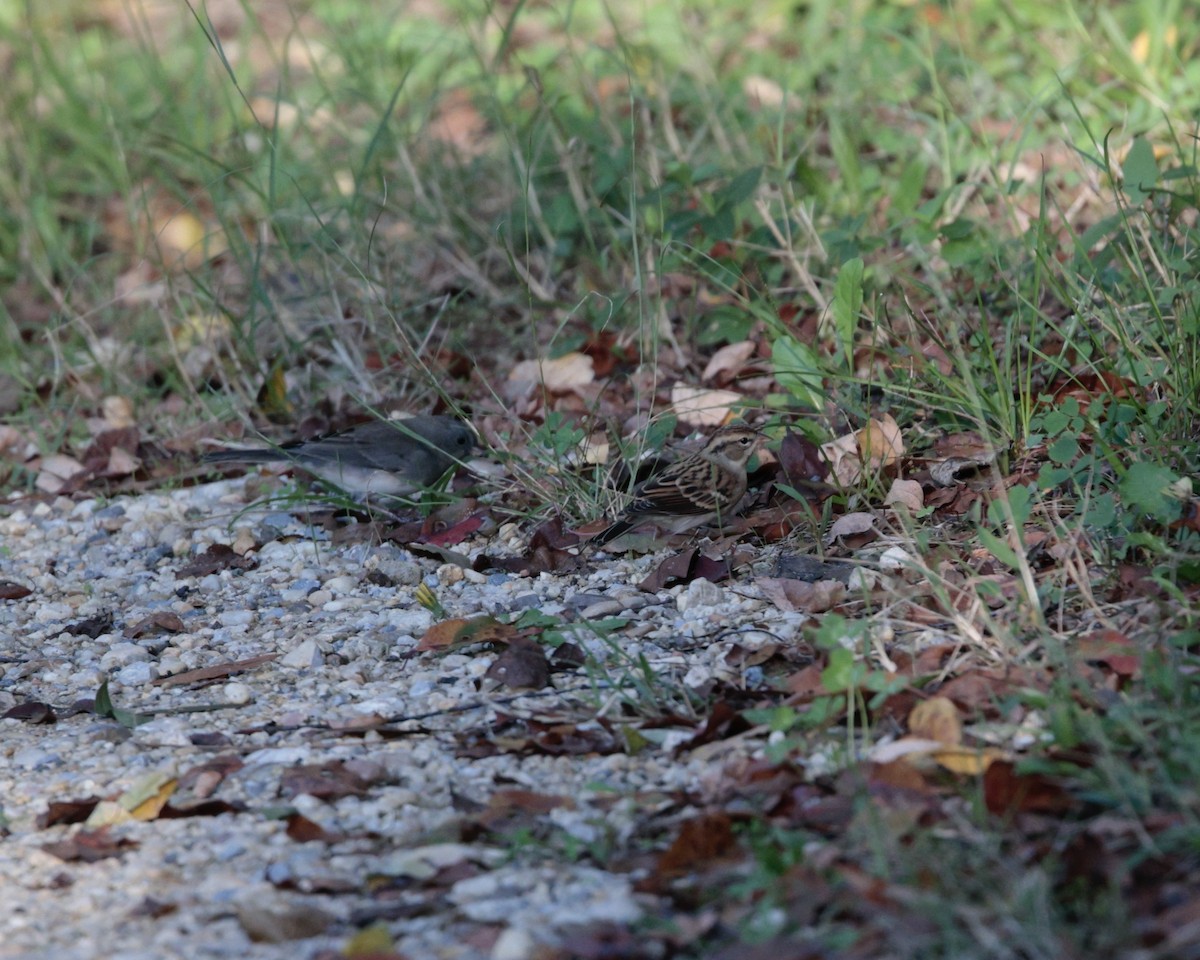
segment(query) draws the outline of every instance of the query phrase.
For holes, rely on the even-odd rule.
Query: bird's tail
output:
[[[635,524],[632,520],[622,519],[617,521],[588,541],[590,546],[601,546],[613,540],[632,529]]]
[[[284,451],[266,448],[243,449],[235,448],[226,448],[205,453],[201,458],[202,462],[211,463],[218,462],[255,464],[287,461],[291,459]]]

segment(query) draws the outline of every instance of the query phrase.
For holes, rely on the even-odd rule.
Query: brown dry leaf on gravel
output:
[[[660,877],[679,876],[697,869],[711,869],[715,861],[736,856],[739,852],[739,845],[730,816],[724,813],[711,813],[687,820],[682,823],[674,840],[658,859],[656,870]]]
[[[488,615],[484,615],[473,618],[457,618],[443,621],[430,627],[422,637],[415,649],[418,653],[437,650],[448,651],[461,647],[475,644],[490,643],[508,644],[522,632],[512,625],[503,623]]]
[[[876,540],[879,534],[875,527],[875,515],[863,512],[855,512],[842,515],[831,525],[826,537],[826,542],[831,544],[839,543],[851,550],[857,550]]]
[[[548,685],[550,670],[544,648],[534,640],[521,636],[515,636],[485,673],[485,680],[493,684],[515,689],[542,689]]]
[[[254,558],[238,556],[230,546],[223,544],[212,544],[205,552],[182,566],[177,572],[177,577],[203,577],[228,569],[253,569],[258,565]]]
[[[781,610],[791,612],[821,613],[832,609],[842,602],[846,594],[845,584],[836,580],[825,580],[812,582],[788,578],[773,578],[765,577],[756,579],[754,583],[764,598]]]
[[[156,612],[125,628],[122,635],[129,639],[133,639],[165,633],[182,633],[187,629],[179,616],[169,611],[156,611]]]
[[[8,580],[0,580],[0,600],[7,601],[13,601],[20,600],[32,595],[33,591],[31,588]]]
[[[667,557],[638,585],[641,590],[652,593],[679,584],[687,584],[702,578],[715,584],[729,578],[733,570],[747,562],[748,557],[738,551],[726,558],[714,557],[696,547],[692,547]]]
[[[0,719],[14,719],[30,724],[54,723],[58,720],[56,713],[50,704],[39,701],[27,701],[12,707],[0,715]]]
[[[69,481],[88,472],[86,467],[76,459],[64,454],[53,454],[41,459],[34,467],[39,470],[35,484],[38,489],[49,494],[57,494],[63,491]]]
[[[117,857],[124,853],[139,848],[139,843],[126,837],[113,837],[106,826],[94,831],[80,830],[68,838],[58,842],[43,845],[41,849],[65,862],[91,863],[112,857]]]
[[[303,794],[330,801],[350,796],[366,796],[374,778],[363,774],[362,770],[340,760],[333,760],[328,762],[295,766],[285,770],[280,780],[279,795],[286,799]]]
[[[206,684],[244,672],[272,662],[278,658],[279,654],[270,653],[243,660],[216,664],[211,666],[187,671],[154,680],[153,685],[166,687],[193,684]]]

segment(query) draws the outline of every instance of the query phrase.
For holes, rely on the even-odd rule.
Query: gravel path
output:
[[[25,598],[0,601],[0,713],[33,700],[53,705],[58,722],[36,723],[24,715],[0,720],[0,806],[8,826],[0,845],[0,958],[290,958],[341,949],[372,918],[386,923],[397,951],[413,959],[566,957],[561,943],[582,925],[609,923],[625,928],[662,908],[654,898],[635,892],[639,870],[604,871],[570,849],[623,849],[663,797],[702,796],[720,770],[714,761],[671,750],[691,734],[686,728],[644,732],[648,744],[636,753],[514,750],[505,735],[531,737],[529,725],[504,726],[506,716],[553,722],[599,744],[613,738],[596,717],[612,713],[615,699],[583,668],[553,673],[554,693],[517,698],[484,677],[498,653],[479,644],[446,655],[413,651],[435,617],[413,599],[419,583],[431,586],[450,618],[536,609],[569,622],[618,614],[631,620],[612,645],[577,627],[566,632],[592,655],[608,683],[628,675],[627,657],[645,656],[661,677],[699,688],[740,670],[724,663],[731,640],[708,640],[762,615],[763,603],[702,581],[651,596],[635,589],[655,561],[612,559],[583,578],[486,576],[423,559],[388,544],[339,546],[287,513],[244,510],[241,483],[232,481],[108,502],[58,500],[0,518],[0,578],[32,589]],[[43,824],[50,804],[98,798],[113,802],[139,786],[148,797],[161,788],[173,810],[210,815],[121,817],[88,849],[84,823]],[[154,717],[135,728],[69,707],[95,694],[106,676],[114,705]],[[185,577],[182,569],[214,544],[227,544],[254,565]],[[273,656],[206,684],[160,682],[183,671]],[[800,620],[771,611],[773,634],[794,637]],[[422,717],[380,730],[352,730],[374,717]],[[508,817],[526,832],[480,829]],[[498,547],[480,540],[455,548],[471,553]],[[737,640],[745,648],[764,636],[752,630]]]

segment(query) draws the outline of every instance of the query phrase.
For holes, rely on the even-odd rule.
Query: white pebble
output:
[[[225,684],[222,691],[222,698],[227,703],[240,706],[250,704],[254,699],[254,693],[251,687],[241,682],[234,681]]]
[[[686,612],[701,607],[712,607],[720,605],[724,601],[725,595],[721,588],[704,578],[699,578],[689,583],[686,591],[678,595],[676,602],[679,612]]]

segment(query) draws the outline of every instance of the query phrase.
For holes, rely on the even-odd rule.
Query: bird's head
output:
[[[708,456],[738,465],[743,465],[748,462],[762,439],[762,435],[755,430],[743,425],[730,425],[720,429],[711,436],[703,451]]]

